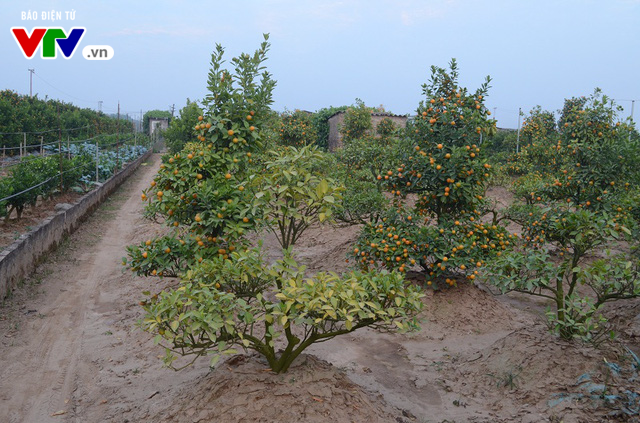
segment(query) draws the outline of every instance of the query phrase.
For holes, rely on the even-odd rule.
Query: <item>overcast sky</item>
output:
[[[526,112],[536,105],[557,111],[567,97],[591,94],[596,86],[625,107],[625,116],[631,114],[631,99],[640,100],[640,0],[366,0],[162,1],[65,1],[3,1],[0,44],[0,88],[29,94],[29,68],[35,68],[34,93],[97,109],[100,99],[105,112],[115,112],[119,100],[123,112],[184,107],[186,100],[204,98],[210,54],[217,42],[226,47],[228,59],[242,52],[253,52],[262,40],[262,33],[270,33],[271,50],[267,65],[277,82],[274,109],[302,109],[313,111],[324,107],[351,104],[359,97],[369,106],[383,105],[389,111],[400,114],[413,113],[421,97],[421,85],[428,80],[431,65],[446,66],[452,57],[458,59],[462,84],[474,91],[489,74],[493,80],[486,105],[496,113],[499,127],[516,127],[519,106]],[[9,29],[14,26],[35,27],[86,27],[86,33],[72,59],[44,60],[37,55],[30,61],[23,56]],[[86,45],[110,45],[115,51],[111,61],[88,61],[80,54]],[[42,11],[63,11],[63,21],[42,21]],[[37,12],[38,20],[22,20],[22,12]],[[75,10],[75,20],[67,20],[64,12]],[[638,103],[634,114],[637,119],[640,112]]]

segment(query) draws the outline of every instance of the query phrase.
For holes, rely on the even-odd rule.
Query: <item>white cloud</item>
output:
[[[424,1],[407,0],[407,1],[396,2],[400,10],[400,19],[403,25],[408,26],[412,26],[433,19],[441,18],[445,16],[450,12],[457,7],[457,0],[449,0],[430,2],[431,4],[427,6],[424,5]]]
[[[187,27],[183,28],[125,28],[112,32],[105,33],[108,36],[120,36],[143,35],[166,35],[180,37],[193,37],[208,36],[213,34],[213,30],[199,29]]]
[[[314,3],[314,7],[309,12],[318,20],[331,22],[333,25],[342,26],[349,26],[358,21],[358,14],[354,11],[358,9],[360,2],[351,2],[348,4],[342,1],[335,1],[333,2]]]
[[[301,26],[307,29],[311,26],[329,28],[341,28],[353,26],[360,18],[359,8],[368,6],[360,0],[346,1],[329,1],[325,2],[311,1],[291,1],[273,0],[262,5],[260,12],[256,17],[256,26],[262,31],[277,35],[283,35],[299,28]]]

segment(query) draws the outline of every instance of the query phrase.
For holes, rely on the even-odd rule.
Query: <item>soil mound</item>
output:
[[[174,422],[229,422],[291,422],[302,421],[311,423],[340,422],[367,423],[396,421],[381,398],[375,398],[365,392],[330,364],[311,356],[301,356],[285,374],[273,374],[257,356],[236,356],[210,373],[199,378],[176,394],[171,404],[164,404],[163,410],[157,411],[161,404],[150,407],[152,411],[143,412],[134,417],[133,421]]]

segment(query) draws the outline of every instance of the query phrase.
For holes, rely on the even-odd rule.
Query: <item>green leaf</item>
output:
[[[217,355],[214,355],[210,361],[210,367],[214,367],[216,365],[220,358],[220,355],[216,354]]]
[[[318,197],[321,197],[328,192],[329,188],[328,182],[326,180],[322,180],[317,186],[316,189],[316,193]]]

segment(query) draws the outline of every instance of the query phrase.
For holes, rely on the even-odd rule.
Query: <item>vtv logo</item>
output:
[[[56,59],[57,46],[65,59],[70,59],[73,55],[76,48],[86,32],[86,28],[72,28],[68,36],[62,28],[34,28],[30,36],[27,33],[26,28],[22,27],[12,27],[11,31],[25,57],[31,59],[42,42],[41,55],[43,59]]]

